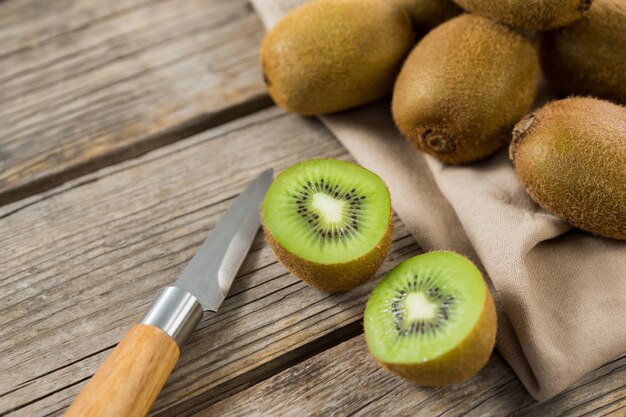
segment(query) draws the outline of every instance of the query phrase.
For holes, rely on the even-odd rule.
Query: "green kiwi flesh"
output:
[[[263,71],[269,94],[277,104],[288,111],[305,115],[326,114],[365,104],[380,98],[390,92],[403,60],[413,43],[414,37],[409,16],[400,6],[391,1],[371,0],[316,0],[294,9],[267,34],[262,43],[260,54]]]
[[[440,25],[423,38],[412,51],[404,64],[394,87],[392,106],[393,117],[403,136],[416,148],[450,164],[461,164],[480,160],[492,154],[509,142],[511,129],[526,113],[532,103],[537,88],[539,69],[537,52],[528,39],[504,26],[476,15],[462,15]]]
[[[416,256],[400,264],[386,275],[376,286],[367,303],[364,318],[365,337],[371,354],[383,367],[421,385],[434,386],[443,386],[464,381],[478,372],[488,360],[493,349],[496,331],[496,319],[493,301],[480,272],[473,263],[461,255],[451,252],[432,252]]]
[[[462,9],[455,4],[450,0],[396,0],[407,12],[411,18],[414,31],[419,38],[424,35],[437,26],[461,13]]]
[[[519,178],[529,194],[537,203],[560,218],[574,226],[601,236],[624,240],[626,236],[626,107],[594,98],[568,98],[549,103],[519,122],[514,131],[510,151],[510,155]]]
[[[357,165],[333,159],[317,159],[296,164],[278,175],[270,187],[264,200],[261,212],[263,228],[267,239],[277,256],[288,269],[312,286],[329,291],[338,291],[350,289],[367,281],[374,276],[390,250],[393,227],[390,195],[385,183],[375,174]]]
[[[540,38],[541,42],[540,54],[542,67],[547,78],[558,89],[565,93],[580,95],[590,95],[626,104],[626,3],[622,0],[594,0],[593,6],[585,17],[570,26],[543,33]]]
[[[568,25],[583,17],[592,5],[592,0],[453,0],[466,10],[517,28],[540,31]]]

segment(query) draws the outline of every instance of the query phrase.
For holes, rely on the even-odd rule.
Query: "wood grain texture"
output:
[[[0,1],[0,103],[0,204],[9,202],[118,161],[132,157],[220,123],[269,105],[258,64],[258,46],[264,31],[258,18],[246,0],[221,1],[217,0],[131,0],[105,1],[71,0],[50,1],[34,0],[12,1]]]
[[[130,327],[139,320],[163,286],[173,281],[240,190],[269,165],[279,171],[298,161],[315,157],[352,158],[317,121],[289,116],[274,108],[239,118],[269,105],[258,66],[257,48],[263,33],[262,25],[246,0],[115,0],[0,0],[0,206],[0,275],[0,416],[61,415]],[[153,409],[153,416],[209,415],[388,415],[553,416],[626,415],[626,357],[609,363],[551,401],[536,404],[497,353],[479,375],[464,385],[442,389],[424,389],[404,382],[378,368],[368,357],[362,337],[361,317],[365,301],[374,283],[341,294],[328,294],[310,288],[286,272],[259,235],[220,312],[203,318]],[[393,250],[377,276],[421,250],[396,217]]]
[[[0,373],[0,414],[14,416],[61,415],[129,327],[140,319],[162,286],[172,282],[238,192],[263,169],[272,166],[279,171],[300,160],[315,157],[349,158],[345,150],[318,122],[284,114],[275,107],[67,183],[60,187],[0,208],[0,264]],[[441,390],[426,390],[404,383],[371,363],[360,337],[362,309],[373,283],[345,293],[328,294],[310,288],[286,272],[259,235],[220,312],[203,318],[153,409],[153,415],[166,416],[221,413],[232,415],[267,411],[267,415],[314,414],[318,410],[337,415],[374,415],[392,410],[399,415],[425,410],[424,415],[461,415],[550,415],[555,410],[574,415],[617,413],[624,407],[624,358],[606,366],[552,402],[536,405],[504,362],[496,355],[485,370],[465,385]],[[420,251],[397,218],[393,249],[380,274]],[[341,342],[337,349],[319,353]]]
[[[626,406],[626,357],[617,360],[596,371],[571,389],[551,400],[540,404],[532,400],[516,377],[497,352],[478,375],[463,384],[442,388],[424,388],[405,381],[381,369],[369,355],[363,336],[358,336],[233,396],[198,411],[195,416],[235,416],[252,415],[275,416],[375,416],[389,415],[398,416],[543,416],[567,416],[600,415],[622,409]]]
[[[144,324],[137,324],[131,328],[90,380],[65,413],[65,417],[143,417],[148,413],[179,358],[180,350],[174,339],[157,327]]]
[[[59,413],[69,404],[127,328],[139,320],[162,287],[174,280],[237,193],[263,170],[273,166],[278,172],[300,160],[316,157],[350,158],[343,147],[316,121],[288,115],[274,108],[220,127],[121,164],[107,168],[31,198],[0,207],[0,265],[0,370],[11,378],[0,378],[0,414],[31,416]],[[239,390],[316,351],[333,340],[357,333],[365,300],[374,283],[343,293],[329,294],[310,288],[286,272],[259,235],[218,315],[206,315],[182,352],[181,359],[153,410],[163,415],[179,415],[192,405],[214,401],[234,390]],[[383,266],[381,273],[420,250],[401,223],[397,221],[392,253]]]

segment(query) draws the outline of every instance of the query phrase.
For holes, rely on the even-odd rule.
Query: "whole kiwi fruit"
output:
[[[434,156],[445,163],[458,164],[473,162],[490,155],[508,143],[512,126],[523,117],[532,103],[537,88],[539,69],[537,51],[528,39],[507,27],[477,15],[465,14],[447,21],[433,30],[420,41],[407,58],[395,84],[392,102],[392,113],[398,127],[407,140],[417,148]]]
[[[598,99],[576,97],[551,102],[525,118],[516,125],[510,149],[510,157],[521,181],[532,198],[540,205],[571,225],[598,235],[622,240],[626,239],[626,107]]]
[[[267,34],[262,42],[260,56],[265,81],[270,95],[277,104],[288,111],[305,115],[314,115],[336,112],[371,102],[389,93],[403,60],[413,43],[414,36],[409,16],[401,6],[392,1],[382,0],[317,0],[294,9]]]
[[[463,10],[450,0],[395,0],[405,9],[411,18],[414,32],[420,37],[424,35],[442,23],[460,14]]]
[[[519,28],[540,31],[568,25],[584,16],[591,6],[593,0],[453,0],[466,10],[489,18],[496,21]]]
[[[541,34],[540,58],[543,71],[550,82],[562,92],[579,95],[591,95],[626,104],[626,2],[622,0],[594,0],[593,6],[585,17],[570,26]]]

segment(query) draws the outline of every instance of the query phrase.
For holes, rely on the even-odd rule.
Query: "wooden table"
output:
[[[298,161],[315,157],[352,158],[317,120],[290,115],[273,106],[265,92],[258,64],[257,50],[264,28],[246,0],[128,0],[106,1],[52,0],[5,0],[0,2],[0,339],[0,415],[19,416],[60,415],[125,332],[143,314],[162,286],[173,281],[205,236],[244,185],[269,166],[279,171]],[[205,315],[153,409],[154,416],[205,415],[414,415],[573,416],[626,414],[626,357],[611,362],[551,401],[536,404],[497,352],[479,375],[465,384],[442,389],[428,389],[410,385],[379,369],[368,356],[362,333],[361,314],[372,284],[341,294],[328,294],[309,288],[284,270],[259,235],[219,314]],[[393,251],[380,273],[421,250],[397,218]]]

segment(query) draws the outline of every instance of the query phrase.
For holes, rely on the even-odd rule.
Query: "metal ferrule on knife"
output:
[[[203,310],[199,301],[190,293],[180,288],[174,286],[170,286],[163,289],[158,297],[152,305],[150,309],[141,321],[141,324],[146,324],[155,326],[161,329],[176,341],[180,349],[187,340],[201,319],[203,314]]]

